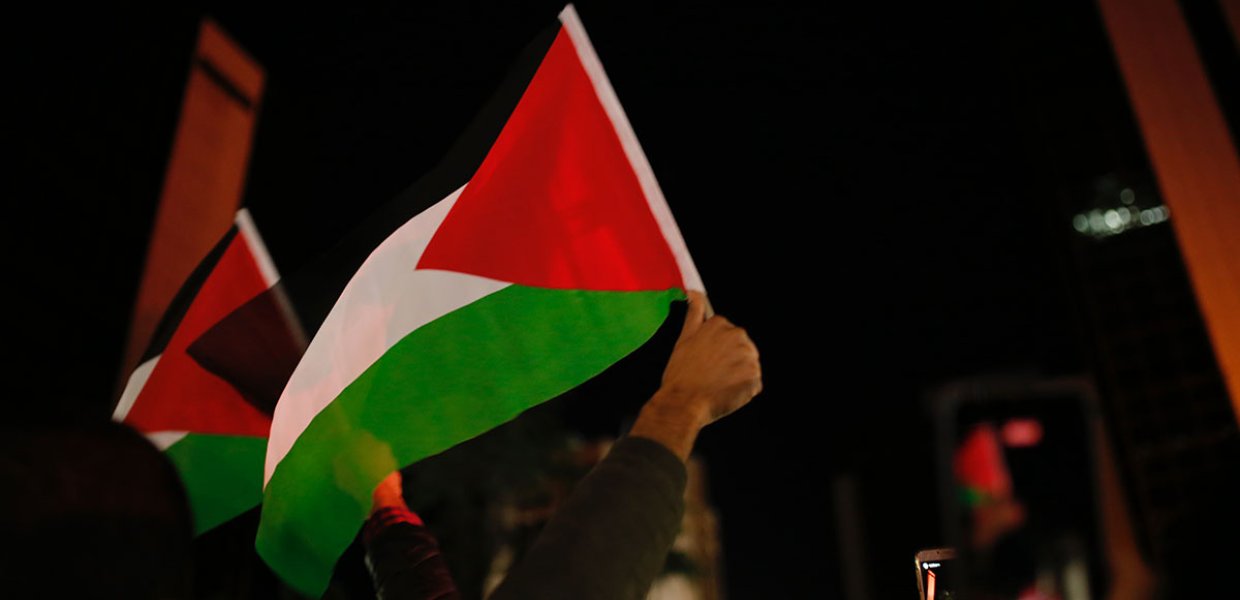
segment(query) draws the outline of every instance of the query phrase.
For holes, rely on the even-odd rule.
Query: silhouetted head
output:
[[[184,598],[190,596],[192,519],[181,482],[168,459],[141,435],[121,424],[103,422],[5,427],[0,432],[0,544],[0,595],[12,597],[62,597]]]

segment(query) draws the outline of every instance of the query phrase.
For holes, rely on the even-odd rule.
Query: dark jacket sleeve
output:
[[[386,508],[375,513],[368,521],[363,532],[363,539],[366,550],[366,562],[379,600],[457,600],[459,594],[435,539],[418,517],[406,509]]]
[[[576,487],[546,526],[533,546],[489,599],[494,600],[555,599],[639,599],[646,595],[655,577],[661,572],[682,520],[687,472],[679,458],[657,442],[643,438],[626,437],[617,443],[610,452]]]

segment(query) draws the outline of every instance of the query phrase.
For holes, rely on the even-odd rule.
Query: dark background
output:
[[[1056,0],[1016,8],[1003,3],[846,3],[580,2],[577,9],[659,179],[718,311],[748,329],[762,352],[766,391],[750,406],[707,430],[698,446],[711,469],[713,498],[720,511],[730,598],[824,597],[842,594],[841,559],[859,560],[874,598],[912,597],[915,581],[908,562],[917,549],[940,546],[928,417],[921,399],[928,388],[954,378],[994,372],[1073,374],[1091,371],[1094,341],[1073,248],[1072,214],[1099,202],[1107,176],[1139,189],[1155,189],[1104,30],[1093,3]],[[519,51],[563,6],[557,2],[383,3],[376,7],[305,4],[280,11],[247,3],[197,1],[173,8],[126,5],[42,11],[13,20],[17,59],[11,75],[15,191],[7,198],[9,321],[11,419],[103,418],[110,414],[124,341],[200,17],[210,14],[268,70],[245,198],[281,270],[295,270],[432,167],[492,92]],[[587,434],[612,433],[655,387],[670,336],[663,335],[566,404],[566,419]],[[833,488],[843,476],[857,489],[864,548],[840,548]],[[1208,17],[1218,12],[1211,3],[1189,3]]]

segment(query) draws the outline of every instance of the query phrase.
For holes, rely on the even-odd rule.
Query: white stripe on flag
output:
[[[247,209],[242,208],[237,211],[234,221],[268,289],[274,288],[271,293],[286,322],[288,334],[293,337],[298,347],[306,347],[305,333],[286,293],[282,287],[276,287],[280,277],[272,259]]]
[[[234,221],[256,263],[259,270],[268,288],[276,284],[279,279],[279,274],[269,253],[247,209],[242,208],[237,211]]]
[[[152,442],[160,451],[165,451],[174,444],[184,438],[189,433],[184,431],[159,431],[144,434],[148,440]]]
[[[395,344],[417,328],[512,284],[476,276],[445,271],[414,270],[424,250],[462,191],[462,187],[403,225],[375,249],[348,283],[293,373],[275,408],[264,469],[264,487],[270,479],[277,465],[316,415],[325,408],[351,383]]]
[[[154,369],[161,355],[157,355],[138,366],[133,372],[128,380],[122,395],[115,408],[113,416],[113,421],[123,422],[125,418],[137,399]]]

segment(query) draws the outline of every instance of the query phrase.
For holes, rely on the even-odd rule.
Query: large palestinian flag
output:
[[[131,375],[114,412],[114,419],[136,428],[167,454],[180,474],[190,500],[196,533],[202,533],[259,504],[262,496],[262,470],[272,406],[208,371],[195,355],[193,347],[201,335],[239,307],[259,297],[265,299],[277,297],[264,294],[279,278],[247,210],[238,211],[232,227],[196,268],[173,301],[140,364]],[[289,312],[264,303],[265,341],[277,340],[285,360],[292,354],[294,362],[304,343],[300,343]],[[231,349],[236,355],[252,355],[262,351],[262,364],[273,364],[268,344],[251,343],[249,347]]]
[[[373,488],[387,473],[478,435],[586,381],[645,343],[665,320],[672,302],[703,286],[648,163],[571,5],[532,46],[500,91],[442,165],[385,208],[326,259],[314,278],[301,278],[305,289],[288,290],[314,339],[279,394],[266,453],[263,509],[256,545],[260,554],[290,585],[310,595],[322,594],[336,561],[368,516]],[[246,366],[219,354],[212,370],[229,379]],[[333,298],[321,310],[306,302],[311,290]],[[203,338],[229,339],[225,326]]]

